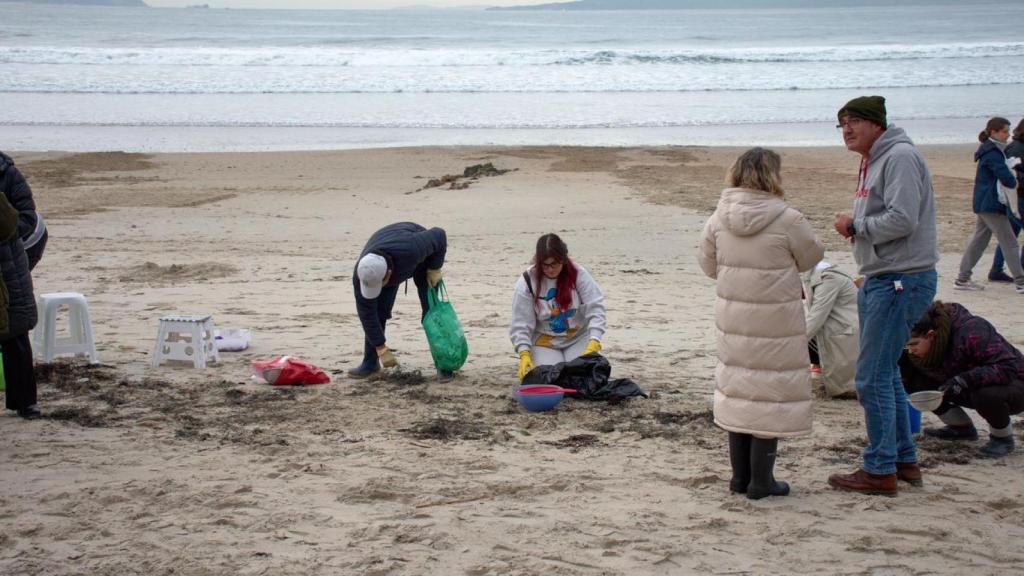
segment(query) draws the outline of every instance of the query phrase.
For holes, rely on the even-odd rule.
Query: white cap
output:
[[[359,260],[357,268],[357,274],[359,278],[362,296],[367,299],[374,299],[378,297],[382,290],[383,284],[383,280],[387,272],[387,264],[386,260],[383,256],[376,254],[367,254]]]

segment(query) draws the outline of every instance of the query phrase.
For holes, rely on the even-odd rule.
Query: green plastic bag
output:
[[[429,309],[422,321],[435,366],[439,370],[453,372],[462,367],[468,356],[468,344],[457,316],[450,302],[442,279],[434,288],[428,289],[428,301]]]

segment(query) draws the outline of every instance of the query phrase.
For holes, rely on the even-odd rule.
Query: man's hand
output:
[[[398,365],[397,361],[393,353],[385,344],[376,348],[377,353],[383,367],[388,368],[394,367]]]
[[[837,232],[845,238],[852,240],[852,236],[850,233],[850,226],[853,222],[853,218],[849,215],[844,213],[834,213],[834,227]]]
[[[435,287],[441,280],[443,275],[441,269],[428,269],[426,274],[428,285],[431,288]]]

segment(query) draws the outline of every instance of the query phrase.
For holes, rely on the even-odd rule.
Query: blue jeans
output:
[[[1005,259],[1001,248],[997,245],[991,270],[994,272],[1003,270]],[[1022,228],[1022,222],[1009,210],[1006,211],[1013,231],[1015,236],[1019,235]],[[1024,249],[1022,249],[1019,256],[1023,268],[1024,266]]]
[[[898,361],[909,337],[911,326],[921,318],[932,302],[936,293],[937,275],[934,270],[911,274],[884,274],[868,278],[858,292],[860,331],[860,353],[857,364],[855,382],[860,402],[864,411],[869,444],[863,452],[863,470],[876,474],[890,474],[896,471],[896,462],[917,462],[916,449],[910,430],[906,393],[903,387],[898,366]]]

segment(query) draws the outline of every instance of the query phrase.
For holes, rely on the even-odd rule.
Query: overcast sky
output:
[[[537,4],[555,0],[144,0],[152,7],[179,7],[206,3],[215,8],[280,8],[303,9],[379,9],[414,6],[449,7]]]

